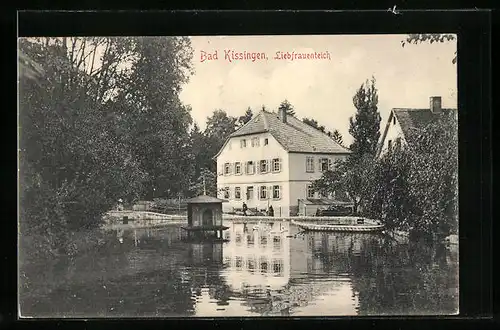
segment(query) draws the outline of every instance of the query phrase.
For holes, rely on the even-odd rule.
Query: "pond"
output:
[[[184,242],[180,225],[106,232],[106,245],[77,257],[34,270],[29,283],[23,283],[24,276],[20,280],[20,297],[21,315],[29,317],[168,317],[289,316],[399,315],[453,314],[458,312],[458,253],[443,246],[430,246],[424,243],[398,244],[380,234],[328,233],[304,233],[294,226],[284,222],[246,225],[225,221],[229,229],[224,232],[227,242]]]

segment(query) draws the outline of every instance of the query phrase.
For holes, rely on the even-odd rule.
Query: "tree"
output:
[[[37,38],[32,39],[21,39],[19,44],[21,52],[27,57],[41,66],[37,81],[20,75],[19,120],[21,127],[19,144],[20,180],[20,203],[22,207],[20,226],[23,235],[39,235],[42,242],[52,242],[46,248],[62,247],[69,229],[98,226],[102,214],[113,206],[118,198],[135,199],[142,186],[144,175],[123,138],[121,117],[112,114],[113,100],[110,95],[119,88],[118,84],[128,73],[119,69],[119,64],[127,60],[129,47],[126,40],[110,38]],[[101,63],[98,70],[94,70],[85,58],[97,59]],[[99,58],[98,47],[102,47],[107,51]]]
[[[353,136],[354,140],[349,149],[353,152],[353,157],[359,157],[368,154],[372,156],[375,156],[377,144],[380,136],[380,124],[381,118],[378,109],[378,97],[377,90],[375,86],[375,79],[373,76],[371,82],[367,81],[360,87],[353,98],[354,105],[357,110],[355,117],[350,117],[350,122],[349,133]]]
[[[20,228],[22,236],[37,235],[41,238],[29,246],[38,251],[63,248],[70,232],[83,227],[95,227],[99,225],[103,214],[114,206],[118,198],[131,201],[143,196],[148,187],[166,189],[174,181],[176,191],[188,190],[190,160],[184,151],[189,142],[188,128],[191,121],[188,108],[181,103],[178,97],[180,87],[189,76],[192,50],[187,38],[33,38],[20,40],[20,64],[38,63],[40,70],[22,68],[20,78],[19,122],[21,127],[19,144],[20,180]],[[37,79],[32,79],[34,72]]]
[[[317,121],[311,118],[312,119],[307,118],[303,118],[303,120],[302,121],[310,126],[315,128],[323,132],[325,132],[325,126],[319,125]]]
[[[371,182],[371,200],[366,204],[370,215],[383,220],[387,228],[408,231],[413,237],[430,238],[448,235],[457,231],[458,197],[458,145],[457,122],[456,113],[443,113],[441,117],[431,123],[423,129],[416,129],[408,138],[411,143],[403,147],[395,145],[377,162],[374,173],[365,179]]]
[[[123,105],[123,109],[131,132],[130,141],[135,156],[148,175],[148,180],[142,195],[147,199],[158,197],[174,197],[187,192],[192,168],[188,153],[182,152],[189,147],[189,127],[192,122],[190,108],[183,105],[180,100],[179,95],[182,84],[188,81],[191,66],[192,50],[189,39],[182,37],[171,37],[151,38],[132,38],[133,49],[137,59],[133,63],[131,67],[131,74],[118,98]]]
[[[425,42],[434,43],[441,43],[456,40],[456,35],[452,34],[409,34],[405,40],[401,41],[402,48],[407,44],[417,44]],[[451,62],[456,65],[457,59],[457,51],[455,51],[454,54],[455,55]]]
[[[368,155],[358,158],[354,158],[350,157],[345,160],[337,161],[333,169],[324,172],[321,178],[313,182],[313,189],[325,195],[342,192],[346,192],[354,207],[354,212],[357,213],[359,206],[368,201],[372,190],[371,181],[366,179],[373,176],[374,170],[374,159]]]
[[[332,138],[334,140],[340,145],[343,146],[343,138],[340,132],[336,129],[331,133],[329,134]]]
[[[457,114],[452,111],[441,116],[422,130],[414,132],[415,143],[404,151],[404,157],[408,158],[411,163],[411,173],[408,182],[410,188],[409,193],[410,198],[415,201],[415,206],[411,215],[410,230],[418,234],[445,236],[451,233],[456,233],[458,220],[458,127]]]
[[[216,197],[218,196],[217,191],[217,177],[216,172],[212,171],[207,168],[203,168],[193,184],[191,186],[192,195],[195,196],[203,195],[205,193],[210,196]]]
[[[287,114],[291,116],[295,116],[295,113],[294,108],[291,104],[286,98],[285,100],[281,102],[278,109],[279,111],[284,110],[285,110]]]
[[[216,164],[212,159],[222,147],[229,135],[233,133],[236,129],[237,119],[231,116],[228,116],[225,111],[220,109],[213,112],[212,116],[207,118],[206,127],[204,133],[207,139],[207,153],[211,160],[209,168],[211,171],[216,172]]]
[[[375,80],[373,77],[370,85],[368,81],[360,87],[353,98],[353,103],[357,110],[355,117],[350,117],[350,126],[349,131],[354,138],[350,148],[352,152],[345,161],[336,162],[334,169],[324,172],[321,178],[317,180],[313,183],[313,189],[322,193],[327,194],[336,191],[346,191],[350,199],[354,205],[354,211],[358,213],[358,207],[361,206],[366,210],[365,204],[369,204],[372,195],[374,182],[370,179],[374,177],[376,167],[375,152],[379,137],[380,121],[381,119],[377,107],[378,100],[377,91],[375,88]],[[330,134],[335,134],[336,141],[342,143],[342,138],[339,132]]]
[[[248,107],[244,115],[240,116],[238,119],[238,127],[240,127],[244,125],[253,118],[253,113],[250,107]]]
[[[24,79],[31,79],[37,81],[43,77],[44,73],[43,69],[40,64],[34,61],[21,50],[19,52],[18,66],[19,68],[19,76]]]

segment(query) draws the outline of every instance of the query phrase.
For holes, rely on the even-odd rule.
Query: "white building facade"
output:
[[[311,186],[313,181],[320,178],[323,172],[333,167],[336,160],[344,159],[350,153],[347,149],[341,146],[324,133],[284,113],[280,114],[262,111],[229,137],[222,148],[216,156],[217,164],[217,179],[218,197],[228,200],[223,205],[223,212],[230,212],[242,208],[243,202],[247,204],[248,209],[256,209],[260,211],[267,211],[270,205],[274,208],[274,216],[289,216],[297,213],[299,199],[318,198],[319,196],[312,191]]]

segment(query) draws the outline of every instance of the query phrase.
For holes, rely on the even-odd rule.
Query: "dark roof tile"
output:
[[[288,116],[286,124],[281,120],[276,113],[263,110],[245,125],[229,136],[235,137],[268,132],[289,152],[318,153],[351,153],[348,149],[340,145],[326,134],[316,129],[292,116]]]

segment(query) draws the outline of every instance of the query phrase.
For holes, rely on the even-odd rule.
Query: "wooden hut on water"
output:
[[[230,227],[223,226],[222,221],[222,203],[226,201],[224,200],[205,195],[203,195],[187,200],[188,224],[189,225],[180,227],[188,233],[188,237],[205,237],[213,235],[218,239],[223,239],[222,232]]]

